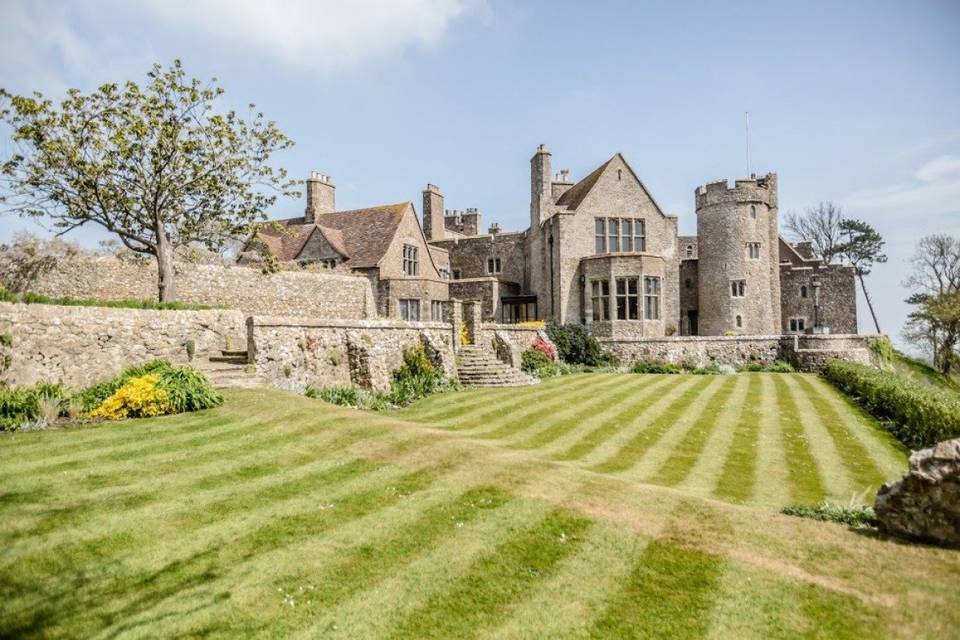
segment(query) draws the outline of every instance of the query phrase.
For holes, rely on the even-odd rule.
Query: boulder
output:
[[[884,484],[878,492],[875,503],[875,513],[882,529],[893,534],[950,546],[960,546],[960,438],[942,442],[933,447],[914,452],[910,456],[908,474],[901,480]]]

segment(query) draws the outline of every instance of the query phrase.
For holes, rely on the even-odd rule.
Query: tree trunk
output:
[[[862,274],[858,272],[858,278],[863,292],[876,329],[877,334],[881,334],[881,332],[876,314],[870,297],[865,285],[864,279]]]
[[[173,254],[173,249],[169,242],[162,224],[158,223],[156,229],[157,244],[156,249],[156,255],[158,263],[158,296],[160,302],[171,302],[176,300],[176,293],[174,279],[175,276]]]

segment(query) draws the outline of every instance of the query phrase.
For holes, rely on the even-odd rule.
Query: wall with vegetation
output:
[[[351,384],[385,390],[389,387],[392,372],[401,365],[403,348],[423,344],[429,358],[451,378],[456,375],[451,324],[439,322],[407,322],[395,320],[317,320],[292,317],[254,316],[248,319],[248,343],[257,372],[273,384],[282,388],[301,390],[307,386],[321,387]]]
[[[225,348],[242,349],[246,343],[243,313],[233,310],[167,311],[9,303],[0,303],[0,334],[8,335],[10,344],[4,348],[10,364],[0,374],[0,382],[10,385],[27,385],[39,381],[62,382],[71,387],[82,387],[117,374],[126,367],[159,357],[183,364],[188,361],[186,342],[192,339],[195,349],[195,359],[203,359]]]
[[[236,308],[247,314],[280,314],[343,319],[373,317],[375,302],[369,282],[366,278],[344,274],[306,271],[283,271],[268,275],[255,268],[178,262],[176,266],[176,283],[178,299],[183,302]],[[16,281],[3,283],[9,290],[27,290],[55,297],[64,296],[105,300],[136,299],[155,299],[157,295],[157,272],[154,262],[108,257],[78,256],[60,260]]]

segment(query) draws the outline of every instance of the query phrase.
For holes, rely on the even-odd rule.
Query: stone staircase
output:
[[[461,346],[457,353],[457,367],[460,383],[469,386],[492,387],[510,387],[537,384],[539,380],[502,362],[478,346]]]
[[[222,350],[219,355],[212,355],[205,361],[199,360],[194,365],[205,374],[215,388],[252,388],[269,386],[264,378],[256,373],[249,361],[249,355],[247,351],[240,351]]]

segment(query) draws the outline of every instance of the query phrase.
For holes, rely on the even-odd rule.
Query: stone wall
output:
[[[100,380],[110,378],[128,366],[159,358],[181,363],[187,363],[186,340],[195,342],[195,360],[202,359],[225,348],[242,349],[246,343],[244,318],[241,312],[224,310],[190,311],[162,311],[49,305],[0,303],[0,333],[10,332],[12,339],[10,368],[0,374],[0,382],[10,385],[28,385],[40,381],[62,382],[71,387],[84,387]]]
[[[456,376],[451,324],[438,322],[407,322],[392,320],[315,320],[291,317],[253,316],[247,320],[248,342],[258,374],[279,387],[298,391],[309,385],[317,387],[347,385],[387,389],[390,383],[391,373],[401,365],[403,348],[423,343],[435,365],[441,366],[449,377]]]
[[[814,324],[814,312],[815,298],[813,281],[816,277],[820,284],[820,323],[834,333],[854,333],[858,330],[856,299],[856,279],[853,267],[841,265],[794,267],[784,265],[780,267],[782,332],[786,333],[790,330],[790,318],[803,318],[806,329],[811,329]]]
[[[686,336],[667,338],[640,337],[634,338],[597,337],[603,348],[614,353],[625,367],[640,361],[660,361],[686,364],[701,367],[713,364],[727,364],[737,366],[753,363],[769,364],[776,360],[785,360],[801,371],[818,371],[831,359],[835,358],[867,364],[875,364],[875,358],[867,346],[868,337],[854,334],[819,336]]]
[[[176,284],[179,301],[191,303],[222,306],[239,309],[247,314],[285,314],[338,319],[366,318],[375,315],[375,300],[368,280],[357,276],[324,272],[286,271],[264,276],[258,269],[238,266],[204,265],[176,263]],[[65,296],[106,300],[135,299],[157,299],[157,271],[154,263],[118,259],[114,257],[81,257],[62,260],[51,270],[41,274],[23,288],[54,297]]]
[[[521,353],[530,348],[533,341],[543,330],[536,327],[525,327],[512,324],[502,324],[486,323],[482,325],[477,344],[512,367],[519,368],[521,364]],[[544,333],[544,339],[549,342]]]

